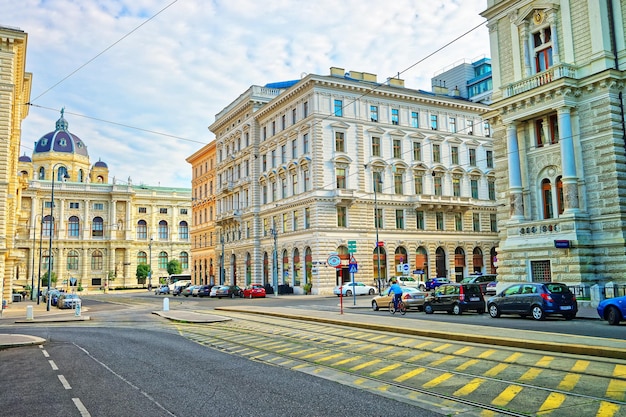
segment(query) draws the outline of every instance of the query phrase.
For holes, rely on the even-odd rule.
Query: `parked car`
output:
[[[210,296],[211,288],[212,290],[213,285],[200,285],[197,292],[197,296],[201,298],[207,296],[207,297]]]
[[[487,295],[491,296],[495,295],[497,291],[496,290],[498,282],[497,280],[488,283],[485,289],[485,295]]]
[[[474,283],[479,285],[483,294],[485,294],[487,287],[491,282],[495,282],[497,278],[497,274],[482,274],[480,275],[474,275],[463,278],[462,283]]]
[[[77,294],[71,293],[64,293],[59,296],[57,303],[57,307],[61,309],[72,308],[76,308],[77,305],[81,303],[81,299]]]
[[[266,297],[266,291],[262,284],[254,284],[247,286],[243,291],[243,297],[246,298],[262,298]]]
[[[173,290],[172,291],[172,295],[175,296],[182,295],[182,291],[187,287],[184,286],[175,286]]]
[[[408,309],[412,309],[423,310],[425,298],[428,294],[412,287],[404,286],[402,288],[402,299]],[[390,294],[390,289],[382,290],[382,293],[374,297],[371,302],[372,310],[377,311],[381,308],[388,309],[391,302],[393,302],[393,294]]]
[[[55,289],[51,289],[48,293],[46,290],[46,292],[43,296],[43,300],[46,304],[49,296],[50,298],[50,305],[53,306],[57,306],[59,296],[62,294],[60,290]]]
[[[232,298],[239,297],[243,297],[243,290],[239,287],[235,285],[222,285],[220,286],[214,286],[211,290],[210,297],[215,297],[219,298],[228,297]]]
[[[198,297],[198,295],[199,291],[202,286],[200,285],[196,285],[198,286],[194,286],[193,290],[191,291],[191,295],[194,297]]]
[[[187,297],[191,295],[193,290],[194,290],[196,286],[192,285],[190,285],[182,290],[181,295]]]
[[[609,324],[613,325],[617,325],[621,321],[626,320],[626,295],[621,297],[609,298],[604,300],[599,303],[597,310],[599,315],[603,320],[607,320]]]
[[[426,286],[424,282],[417,280],[410,276],[397,276],[389,279],[388,283],[391,284],[392,279],[395,279],[399,285],[404,286],[408,286],[416,288],[422,291],[426,291]]]
[[[449,284],[443,284],[436,288],[433,293],[426,298],[424,304],[424,313],[431,314],[436,311],[445,311],[452,314],[459,315],[466,311],[475,311],[480,314],[483,314],[485,310],[485,303],[484,298],[479,286],[475,284],[447,283]]]
[[[155,289],[155,295],[168,294],[170,294],[170,290],[168,285],[163,284],[161,285]]]
[[[367,285],[361,282],[348,282],[338,286],[333,289],[333,293],[338,296],[352,296],[353,294],[358,295],[372,295],[376,294],[377,290],[375,287]]]
[[[528,282],[518,284],[510,285],[498,294],[489,298],[487,305],[488,310],[491,317],[498,318],[502,314],[518,314],[523,317],[530,316],[537,320],[542,320],[548,315],[561,315],[567,320],[571,320],[576,316],[577,310],[577,303],[574,295],[565,284],[548,282],[549,283],[532,283]]]
[[[428,279],[425,283],[425,290],[430,291],[431,291],[440,286],[444,284],[452,283],[451,282],[448,278],[444,277],[435,277],[437,278]]]

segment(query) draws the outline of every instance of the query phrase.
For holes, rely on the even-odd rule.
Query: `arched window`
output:
[[[69,175],[66,167],[62,166],[58,168],[57,173],[57,177],[55,180],[59,182],[61,182],[65,179],[69,178]]]
[[[159,253],[158,262],[159,269],[167,269],[168,260],[168,256],[167,252],[163,251],[162,251]]]
[[[482,269],[484,265],[483,255],[482,251],[479,247],[475,247],[473,251],[473,271],[474,273],[478,273],[482,272]]]
[[[282,283],[285,284],[289,285],[290,284],[288,275],[289,269],[289,259],[287,250],[284,250],[282,256]]]
[[[39,172],[39,179],[41,180],[45,179],[45,171],[44,167],[40,167]]]
[[[52,270],[54,270],[54,255],[52,255],[52,259],[50,259],[48,250],[43,253],[42,260],[42,268],[47,271],[49,267],[50,263],[50,261],[52,262],[51,267]]]
[[[181,266],[182,269],[188,269],[189,265],[189,257],[188,253],[183,251],[183,252],[180,253],[179,259]]]
[[[564,209],[564,199],[563,188],[562,177],[558,176],[556,180],[557,203],[557,207],[558,213],[559,215],[563,213]]]
[[[445,251],[442,247],[438,247],[435,252],[436,258],[436,271],[437,277],[447,277],[448,272],[447,267],[446,255]]]
[[[72,216],[69,218],[68,227],[68,233],[69,237],[79,237],[80,235],[80,222],[78,217],[76,216]]]
[[[299,251],[296,247],[293,252],[293,285],[296,286],[300,286],[301,282],[300,281],[300,271],[301,267]]]
[[[139,220],[137,224],[137,225],[136,233],[137,239],[146,240],[147,238],[147,224],[145,220]]]
[[[312,255],[312,251],[310,247],[305,248],[305,272],[304,283],[312,282],[312,266],[313,266],[312,262],[313,258]]]
[[[148,264],[147,256],[146,252],[142,251],[139,251],[137,255],[137,263],[140,264]]]
[[[100,217],[95,217],[92,222],[92,237],[103,237],[103,219]]]
[[[79,169],[78,174],[78,182],[84,182],[84,171],[81,169]]]
[[[43,219],[42,223],[43,231],[43,236],[48,237],[52,236],[53,226],[53,219],[50,215],[46,215]]]
[[[168,238],[168,225],[167,221],[163,220],[162,219],[159,223],[158,235],[160,240],[167,240]]]
[[[103,268],[103,253],[98,250],[97,250],[92,253],[91,262],[91,269],[94,270],[102,270]]]
[[[187,240],[189,239],[189,235],[188,224],[186,221],[181,221],[179,224],[179,239],[182,240]]]
[[[550,180],[544,179],[541,184],[542,199],[543,207],[543,218],[546,219],[553,218],[552,192]]]
[[[70,250],[68,254],[67,261],[67,269],[70,270],[78,270],[78,266],[79,258],[78,252],[74,250]]]

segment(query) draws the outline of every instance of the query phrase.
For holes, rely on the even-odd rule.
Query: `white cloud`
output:
[[[53,129],[61,107],[65,106],[70,130],[87,143],[92,164],[101,159],[108,164],[112,178],[154,185],[191,187],[191,169],[184,159],[214,138],[208,128],[216,114],[253,84],[299,79],[302,73],[327,74],[331,66],[377,74],[380,81],[403,71],[484,20],[478,14],[486,8],[486,0],[444,1],[419,1],[401,0],[385,3],[363,0],[301,2],[293,0],[178,0],[153,19],[146,21],[173,1],[166,0],[157,5],[151,0],[0,0],[0,24],[19,28],[28,33],[27,70],[33,73],[32,101],[37,107],[31,107],[29,117],[23,122],[22,153],[31,154],[34,141]],[[487,28],[483,26],[447,48],[401,74],[408,88],[430,90],[430,79],[437,71],[458,61],[489,54]],[[63,83],[49,89],[65,77]],[[139,29],[119,40],[140,25]]]

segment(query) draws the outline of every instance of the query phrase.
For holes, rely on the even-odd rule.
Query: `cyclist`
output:
[[[391,285],[389,289],[389,294],[393,293],[394,297],[393,296],[394,309],[397,310],[399,309],[399,302],[401,301],[402,295],[402,289],[395,278],[394,277],[391,281]]]

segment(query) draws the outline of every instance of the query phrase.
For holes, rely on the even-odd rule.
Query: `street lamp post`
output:
[[[223,233],[220,233],[221,252],[220,261],[220,271],[219,275],[220,285],[224,285],[225,278],[224,275],[224,246],[225,242],[224,241],[224,237]]]
[[[61,166],[64,164],[60,163],[56,163],[52,168],[51,198],[50,215],[49,245],[48,262],[47,296],[46,298],[47,302],[46,310],[50,312],[51,299],[49,295],[50,290],[50,286],[52,278],[52,244],[54,232],[54,192],[55,168],[60,165]],[[64,178],[68,178],[67,172],[65,173]]]
[[[37,303],[39,306],[40,302],[40,299],[41,275],[42,246],[43,240],[43,221],[44,205],[44,201],[42,200],[41,221],[40,227],[39,258],[38,277],[37,296]]]
[[[278,233],[276,229],[275,222],[273,222],[273,227],[269,230],[273,238],[274,242],[273,258],[272,262],[273,282],[275,296],[278,296],[278,274],[277,243],[277,235]]]
[[[151,252],[152,254],[152,247],[153,239],[151,236],[149,246],[149,271],[148,276],[149,280],[148,289],[150,292],[151,288],[151,282],[152,270],[151,265],[152,257]]]
[[[374,193],[375,211],[374,216],[376,232],[376,237],[377,259],[377,265],[378,263],[377,274],[378,292],[380,295],[381,289],[381,281],[380,272],[381,268],[380,257],[379,229],[379,223],[377,203],[377,185],[381,183],[380,178],[376,177],[376,181],[374,184]]]

